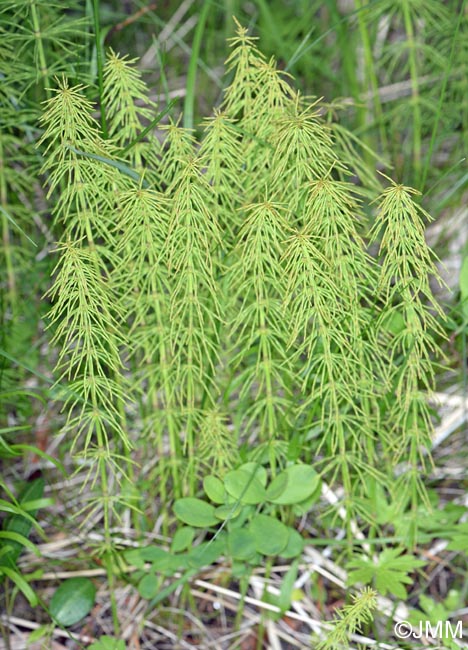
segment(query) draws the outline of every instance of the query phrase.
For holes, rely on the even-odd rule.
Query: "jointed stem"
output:
[[[404,23],[408,41],[409,51],[409,62],[412,94],[413,116],[413,160],[415,175],[416,179],[420,180],[421,166],[421,127],[422,129],[419,86],[418,69],[416,55],[416,44],[414,30],[408,0],[403,1],[403,11]]]
[[[93,0],[93,7],[94,29],[95,36],[96,56],[98,78],[100,102],[101,120],[102,133],[104,138],[108,138],[108,131],[106,115],[106,109],[104,99],[104,61],[103,46],[101,42],[100,14],[99,5],[99,0]]]
[[[36,39],[37,49],[39,59],[40,69],[44,84],[44,91],[47,98],[50,98],[50,86],[47,63],[41,31],[41,27],[36,5],[36,0],[31,0],[31,16],[33,25],[34,33]]]

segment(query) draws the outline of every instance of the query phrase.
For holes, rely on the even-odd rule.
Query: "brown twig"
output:
[[[140,18],[149,12],[153,11],[157,8],[157,4],[158,3],[154,2],[140,9],[130,16],[129,15],[126,19],[115,25],[110,29],[106,36],[106,40],[114,33],[122,30],[126,27],[134,23]]]

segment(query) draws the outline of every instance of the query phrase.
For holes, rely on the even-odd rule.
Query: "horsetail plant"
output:
[[[420,467],[425,468],[431,445],[432,423],[427,398],[434,386],[435,368],[432,359],[434,355],[441,357],[441,351],[436,341],[444,337],[440,322],[444,322],[445,316],[435,299],[429,282],[431,278],[438,279],[434,255],[424,240],[424,220],[431,221],[431,216],[412,199],[418,191],[392,182],[379,198],[377,218],[371,233],[371,242],[380,237],[380,255],[382,259],[378,287],[384,303],[378,327],[383,328],[393,321],[393,327],[386,332],[388,353],[391,363],[387,365],[387,373],[392,389],[385,425],[391,435],[394,459],[408,463],[409,467],[399,478],[400,494],[411,494],[412,525],[409,530],[409,537],[414,542],[417,526],[416,522],[418,505],[421,499],[427,499],[421,478]]]
[[[104,66],[103,89],[103,97],[107,118],[110,124],[109,135],[115,145],[123,149],[130,143],[135,143],[127,150],[129,163],[139,173],[144,165],[155,167],[158,154],[157,140],[153,137],[148,137],[142,142],[136,142],[143,129],[143,124],[154,117],[156,106],[149,98],[146,85],[141,78],[141,74],[135,65],[135,59],[130,60],[125,56],[120,56],[111,50],[108,55]]]
[[[128,435],[124,405],[126,392],[119,349],[126,340],[118,324],[121,314],[115,308],[109,276],[108,259],[111,254],[107,247],[113,243],[109,227],[116,186],[109,168],[99,169],[94,159],[77,155],[79,151],[111,155],[111,149],[99,136],[98,127],[90,114],[91,106],[82,95],[83,87],[71,88],[64,79],[54,95],[48,100],[42,121],[46,128],[42,140],[48,143],[43,171],[48,177],[51,192],[58,188],[62,190],[56,204],[55,214],[64,224],[64,237],[58,248],[60,258],[56,267],[54,284],[47,294],[55,302],[49,313],[50,326],[56,326],[52,342],[61,344],[56,369],[59,373],[58,382],[67,378],[69,385],[64,406],[68,413],[66,429],[74,434],[73,451],[76,447],[86,466],[85,486],[89,481],[92,488],[99,481],[99,496],[90,496],[85,507],[86,520],[102,508],[105,538],[102,550],[111,587],[113,583],[111,527],[115,518],[119,519],[123,508],[134,508],[135,504],[127,490],[120,493],[115,487],[124,481],[129,484],[132,471],[129,454],[132,444]],[[114,598],[112,604],[114,624],[118,625]]]
[[[160,459],[152,471],[164,503],[173,497],[194,496],[208,463],[220,476],[240,462],[245,445],[253,436],[263,452],[254,456],[275,477],[291,460],[314,463],[329,483],[342,485],[348,535],[353,517],[366,514],[360,503],[381,484],[392,490],[392,477],[399,462],[400,482],[414,487],[413,511],[420,499],[421,445],[430,441],[431,421],[425,395],[432,385],[440,313],[429,287],[429,276],[436,274],[424,236],[420,210],[408,190],[391,184],[380,197],[376,223],[371,229],[364,216],[368,197],[376,183],[363,178],[364,190],[349,179],[367,168],[360,158],[353,168],[349,137],[336,137],[320,102],[308,100],[292,88],[292,80],[264,57],[240,25],[226,66],[233,77],[215,114],[203,122],[201,142],[172,120],[162,128],[163,143],[142,136],[156,109],[132,62],[111,52],[103,72],[108,140],[102,136],[83,87],[70,88],[64,80],[46,105],[43,141],[48,143],[44,172],[57,199],[55,215],[65,226],[54,284],[48,295],[55,302],[49,315],[61,347],[57,369],[61,378],[69,378],[68,427],[75,430],[75,446],[100,477],[106,529],[133,499],[109,496],[112,485],[132,475],[133,460],[155,448]],[[401,330],[393,335],[388,324],[393,313],[400,314]],[[139,405],[139,418],[128,418],[126,401]],[[371,246],[382,238],[378,262],[371,256]],[[374,468],[378,455],[386,460],[379,472]],[[361,145],[353,138],[353,152]]]
[[[332,627],[326,638],[318,643],[317,648],[320,650],[337,650],[349,647],[349,637],[359,631],[361,631],[361,627],[373,621],[373,612],[377,607],[377,592],[370,588],[364,588],[359,593],[352,596],[352,602],[338,610],[332,624]]]
[[[168,270],[171,283],[169,316],[171,324],[170,342],[173,359],[173,379],[176,398],[184,415],[186,429],[185,440],[190,462],[194,462],[195,430],[199,425],[200,408],[205,396],[210,397],[215,389],[212,380],[215,365],[218,361],[217,323],[220,317],[219,290],[216,280],[216,265],[215,248],[221,245],[219,226],[209,208],[210,186],[202,175],[202,161],[194,157],[186,162],[168,189],[172,197],[172,202],[167,241]],[[194,489],[194,467],[189,466],[191,489]]]

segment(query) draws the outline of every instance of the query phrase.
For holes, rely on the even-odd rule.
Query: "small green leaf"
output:
[[[272,502],[276,499],[281,497],[285,491],[288,483],[288,474],[284,471],[275,477],[269,485],[267,489],[267,497],[268,501]]]
[[[158,592],[159,586],[158,581],[155,575],[151,573],[148,573],[142,578],[138,584],[138,592],[142,598],[146,599],[150,599],[154,597]]]
[[[138,555],[134,554],[130,555],[131,552],[127,552],[126,557],[134,558],[137,560],[143,561],[143,565],[140,563],[134,565],[143,568],[145,562],[151,562],[153,571],[161,572],[167,575],[172,575],[183,563],[184,558],[180,555],[176,555],[157,546],[148,546],[137,550],[138,550]]]
[[[52,628],[48,625],[41,625],[41,626],[32,631],[28,635],[28,647],[33,644],[37,642],[45,636],[50,634]]]
[[[39,552],[36,546],[27,538],[20,534],[15,532],[5,531],[0,531],[0,539],[10,540],[15,542],[18,544],[27,548],[37,555],[39,555]]]
[[[177,530],[172,541],[171,547],[171,551],[175,553],[183,551],[189,548],[193,541],[195,532],[193,528],[187,526],[183,526]]]
[[[143,568],[145,563],[144,559],[141,555],[141,549],[135,548],[127,550],[122,554],[125,560],[128,564],[138,568]]]
[[[294,587],[294,584],[297,578],[298,566],[299,563],[297,559],[291,565],[284,577],[282,582],[279,596],[278,600],[278,604],[282,612],[285,612],[290,606],[292,599],[292,595]]]
[[[245,504],[258,504],[266,501],[266,490],[255,476],[253,471],[238,469],[230,472],[225,476],[224,481],[225,486],[228,493],[237,500]]]
[[[281,552],[281,557],[287,559],[291,558],[296,557],[302,553],[304,548],[304,540],[300,534],[296,530],[292,528],[288,528],[289,534],[287,544],[285,548]]]
[[[250,520],[255,511],[255,507],[251,505],[244,505],[236,516],[230,516],[228,519],[228,529],[232,530],[235,528],[239,528],[243,527],[246,522]]]
[[[14,568],[23,548],[24,544],[18,540],[29,537],[32,526],[36,524],[34,517],[40,505],[44,489],[45,482],[42,477],[26,483],[18,499],[18,506],[2,500],[0,502],[0,509],[6,512],[12,513],[4,522],[3,529],[5,533],[13,533],[20,536],[16,541],[10,538],[8,554],[2,555],[0,565],[7,565],[11,568]]]
[[[203,483],[204,490],[208,497],[211,501],[217,504],[223,504],[225,501],[225,489],[223,484],[221,480],[213,475],[209,475],[204,478]]]
[[[49,610],[52,617],[58,625],[65,627],[73,625],[84,618],[89,612],[94,605],[96,589],[93,583],[87,578],[78,577],[65,580],[58,588],[52,597]]]
[[[188,554],[188,566],[195,568],[201,568],[213,564],[223,553],[225,546],[225,536],[220,535],[217,539],[208,542],[204,542],[191,550]]]
[[[185,497],[177,500],[174,505],[174,511],[177,517],[184,523],[190,526],[205,528],[208,527],[213,526],[219,523],[217,518],[215,515],[215,508],[201,499],[190,497]]]
[[[403,316],[400,311],[395,310],[397,309],[392,309],[382,323],[382,327],[392,334],[393,336],[397,336],[406,329],[406,324]]]
[[[228,504],[217,507],[215,511],[216,517],[220,520],[230,520],[237,518],[241,512],[242,508],[241,504]]]
[[[458,525],[453,532],[449,532],[445,534],[445,537],[449,538],[449,543],[447,548],[450,550],[461,551],[468,555],[468,522],[465,522]]]
[[[259,514],[251,522],[249,529],[255,540],[256,550],[264,555],[269,555],[273,556],[278,555],[285,549],[288,542],[289,534],[289,530],[283,523],[272,517],[265,515]]]
[[[246,462],[241,465],[238,469],[248,472],[250,475],[254,473],[255,478],[260,482],[263,487],[265,487],[267,482],[267,471],[263,466],[256,462]]]
[[[293,505],[292,509],[295,516],[300,517],[308,513],[319,498],[321,493],[321,481],[319,480],[317,484],[316,488],[312,494],[305,500]]]
[[[153,546],[142,547],[139,551],[141,558],[147,562],[150,562],[156,564],[164,562],[169,554],[168,551],[163,549],[158,546],[152,545]]]
[[[350,561],[347,566],[355,570],[349,571],[348,580],[348,584],[351,585],[357,582],[369,583],[373,581],[378,592],[385,596],[388,592],[402,599],[406,599],[407,595],[404,585],[413,583],[408,574],[415,570],[415,569],[424,565],[424,561],[417,559],[414,555],[408,554],[401,555],[402,549],[394,548],[385,550],[374,560],[366,556],[362,556]]]
[[[242,528],[240,529],[235,529],[229,532],[227,541],[228,551],[231,557],[237,560],[249,560],[256,554],[256,545],[254,536],[249,530]]]
[[[251,574],[252,569],[245,561],[234,561],[231,568],[231,571],[233,578],[240,579]]]
[[[291,466],[275,478],[270,485],[267,492],[268,500],[279,505],[291,505],[299,503],[305,500],[311,496],[317,488],[319,481],[319,477],[314,468],[308,465],[301,464]]]

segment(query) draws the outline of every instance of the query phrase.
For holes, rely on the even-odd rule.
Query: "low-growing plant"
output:
[[[41,476],[31,476],[30,480],[20,482],[15,489],[11,489],[2,474],[0,478],[0,490],[2,495],[0,499],[0,578],[5,588],[2,599],[7,610],[11,610],[17,593],[21,592],[31,605],[37,605],[39,601],[36,592],[30,583],[32,576],[24,575],[18,564],[22,552],[26,549],[38,555],[37,546],[30,540],[31,532],[43,536],[42,529],[38,522],[37,513],[42,508],[47,508],[53,503],[52,499],[44,497],[45,479]],[[0,432],[0,459],[4,462],[10,462],[26,453],[34,454],[37,459],[41,457],[63,471],[61,464],[35,446],[25,443],[21,439],[28,427],[20,424],[13,426],[1,427]],[[17,402],[19,414],[23,403],[39,396],[35,393],[17,389],[0,391],[0,407],[5,408],[13,401]]]
[[[457,590],[451,589],[443,600],[438,602],[432,597],[422,594],[419,597],[419,605],[420,609],[411,609],[409,617],[409,622],[416,627],[422,624],[424,629],[428,621],[435,630],[439,624],[440,632],[440,639],[443,646],[451,650],[455,650],[460,647],[456,640],[448,633],[448,629],[440,623],[446,623],[451,617],[453,612],[461,607],[461,594]]]
[[[297,506],[296,514],[307,512],[320,495],[320,480],[313,467],[302,464],[291,465],[268,483],[267,470],[257,463],[249,462],[225,474],[223,480],[212,474],[205,476],[203,483],[205,494],[211,502],[195,497],[183,497],[175,501],[174,508],[177,519],[184,525],[178,528],[169,551],[157,546],[152,546],[126,551],[124,557],[127,562],[141,569],[149,562],[153,565],[135,576],[140,594],[146,598],[154,599],[161,590],[164,576],[172,576],[182,569],[188,570],[187,579],[193,574],[193,570],[210,564],[221,556],[231,558],[233,574],[239,577],[246,575],[265,558],[277,556],[287,559],[298,557],[303,550],[304,541],[294,527],[284,523],[276,516],[281,506]],[[207,541],[193,545],[197,529],[210,533],[212,537]]]
[[[337,650],[349,646],[350,635],[360,631],[363,626],[372,622],[373,618],[373,611],[377,606],[377,592],[369,588],[365,588],[358,593],[353,595],[351,603],[338,610],[333,622],[331,631],[327,633],[324,639],[318,643],[317,647],[321,650]]]
[[[362,556],[352,560],[348,563],[348,567],[353,570],[349,573],[348,583],[353,584],[361,582],[366,584],[371,583],[375,588],[377,592],[383,595],[390,593],[404,600],[408,596],[404,584],[412,584],[412,579],[408,576],[417,568],[422,566],[426,563],[409,554],[402,555],[402,549],[394,548],[385,550],[376,558],[370,558],[366,556]]]
[[[13,495],[4,482],[0,480],[0,486],[6,493],[8,500],[0,499],[0,512],[7,514],[0,532],[0,578],[4,584],[9,581],[25,596],[31,605],[38,605],[38,600],[36,593],[22,573],[17,564],[21,552],[26,548],[36,553],[36,547],[29,539],[32,528],[41,530],[35,517],[40,506],[51,505],[49,500],[43,499],[44,481],[41,477],[25,484],[17,499]],[[8,608],[11,603],[7,603]]]

